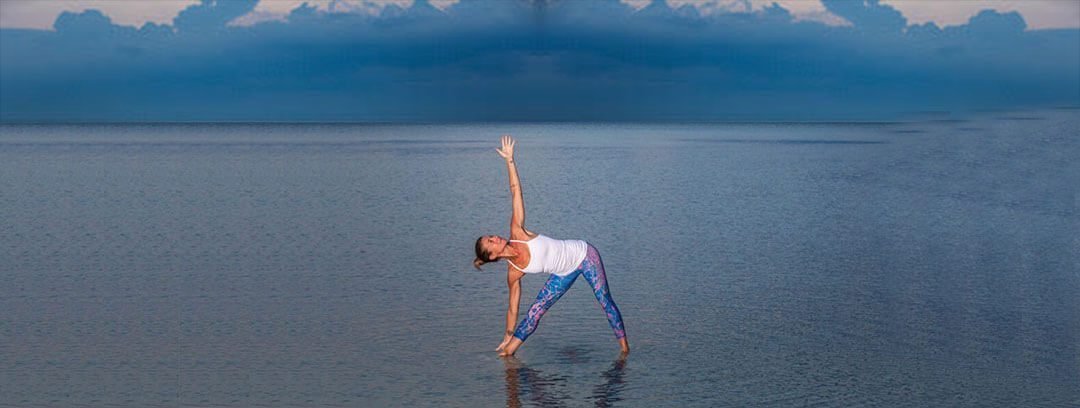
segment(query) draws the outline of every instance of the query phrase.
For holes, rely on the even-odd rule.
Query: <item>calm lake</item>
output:
[[[0,406],[246,407],[257,406],[592,406],[1063,407],[1080,401],[1080,109],[1051,109],[889,123],[837,124],[541,124],[354,125],[330,124],[1,125],[0,141]],[[502,338],[506,301],[505,262],[472,270],[474,240],[482,234],[508,234],[510,204],[505,167],[495,151],[500,134],[515,135],[529,229],[555,238],[587,240],[598,247],[633,350],[624,361],[604,315],[583,278],[554,306],[514,359],[500,359],[493,350]],[[527,276],[523,281],[522,315],[547,277]]]

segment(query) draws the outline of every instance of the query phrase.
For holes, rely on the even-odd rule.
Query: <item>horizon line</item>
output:
[[[838,120],[834,119],[812,120],[700,120],[645,119],[639,120],[583,120],[563,119],[541,120],[282,120],[210,120],[114,121],[82,121],[78,120],[40,121],[0,121],[0,126],[22,125],[27,126],[60,125],[207,125],[211,124],[224,125],[366,125],[381,126],[404,125],[419,125],[518,124],[840,124],[873,125],[900,124],[917,122],[938,121],[945,116],[957,116],[970,117],[990,113],[1028,112],[1045,111],[1080,110],[1080,104],[1059,106],[1000,109],[976,109],[968,111],[916,111],[897,115],[904,118],[892,120]]]

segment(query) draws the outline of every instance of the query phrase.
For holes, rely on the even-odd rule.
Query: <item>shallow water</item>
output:
[[[1062,109],[1019,113],[986,113],[970,119],[871,124],[493,124],[388,126],[354,125],[0,125],[0,406],[880,406],[1063,406],[1080,403],[1080,137],[1080,111]],[[613,296],[622,311],[633,352],[624,360],[592,292],[579,281],[548,313],[515,359],[503,361],[491,350],[501,341],[506,294],[503,264],[471,271],[473,240],[482,233],[506,234],[509,207],[505,170],[494,150],[502,133],[515,134],[530,229],[553,237],[588,239],[603,255]],[[522,311],[528,307],[544,278],[530,275],[524,280]]]

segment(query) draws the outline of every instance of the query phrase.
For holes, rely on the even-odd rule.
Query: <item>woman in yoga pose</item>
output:
[[[522,194],[513,154],[515,142],[510,136],[502,136],[502,149],[495,149],[507,164],[512,200],[512,212],[509,240],[496,235],[485,235],[477,239],[475,246],[476,258],[473,265],[479,270],[482,264],[503,259],[508,261],[507,280],[509,288],[509,305],[506,317],[506,329],[504,338],[496,350],[503,356],[513,355],[530,334],[535,330],[542,316],[569,288],[579,275],[584,276],[591,286],[620,344],[623,353],[629,353],[629,348],[620,312],[611,297],[600,255],[594,246],[582,240],[559,240],[529,231],[524,226],[525,215]],[[551,274],[522,321],[514,327],[518,313],[521,289],[520,280],[524,274],[546,273]]]

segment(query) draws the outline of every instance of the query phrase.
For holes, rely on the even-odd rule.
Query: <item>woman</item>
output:
[[[592,245],[580,240],[558,240],[526,230],[523,225],[525,216],[521,189],[513,156],[514,140],[509,136],[502,136],[502,149],[495,149],[507,164],[512,198],[512,213],[509,240],[495,235],[486,235],[477,239],[475,246],[476,256],[473,264],[478,270],[482,264],[503,259],[508,260],[507,281],[509,288],[509,305],[506,317],[506,331],[502,342],[496,350],[503,356],[513,355],[530,334],[535,330],[541,317],[569,288],[579,275],[583,275],[591,286],[597,299],[604,310],[624,353],[628,353],[629,349],[620,312],[611,297],[600,255]],[[520,280],[526,274],[547,272],[550,276],[523,320],[515,327],[521,291]]]

